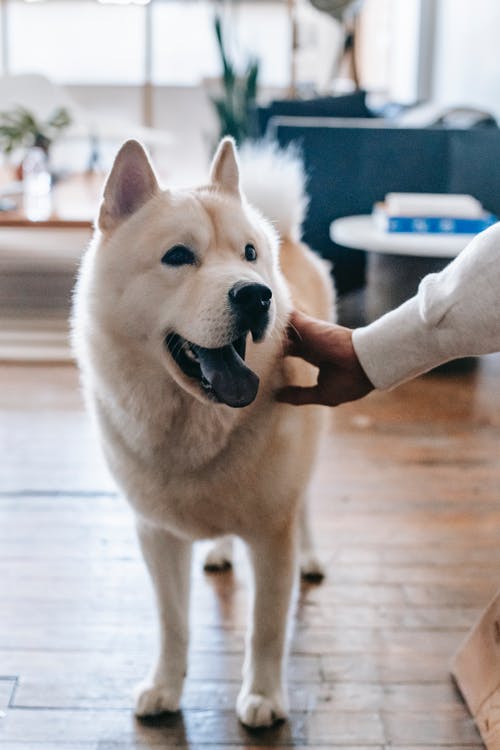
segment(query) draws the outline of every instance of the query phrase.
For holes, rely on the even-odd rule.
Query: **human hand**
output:
[[[312,387],[289,386],[278,391],[277,400],[294,405],[315,404],[334,406],[361,398],[374,389],[360,364],[352,343],[352,329],[316,320],[296,311],[292,315],[288,330],[288,339],[285,355],[299,357],[319,368],[317,384]]]

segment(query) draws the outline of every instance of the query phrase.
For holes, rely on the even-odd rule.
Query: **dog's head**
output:
[[[159,358],[177,384],[197,398],[239,407],[249,405],[257,395],[259,377],[245,362],[247,347],[253,350],[250,359],[258,363],[258,350],[284,322],[288,307],[288,294],[278,267],[278,239],[268,222],[247,204],[240,191],[238,163],[233,140],[223,139],[212,162],[209,185],[191,190],[160,190],[148,157],[139,143],[129,140],[119,151],[105,187],[99,218],[100,239],[95,255],[98,302],[101,322],[113,329],[113,334],[142,347],[145,355]]]

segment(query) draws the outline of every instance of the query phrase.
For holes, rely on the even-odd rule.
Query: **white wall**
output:
[[[217,123],[206,91],[203,86],[181,87],[159,87],[155,88],[153,104],[154,127],[172,133],[174,140],[172,146],[153,149],[156,166],[164,180],[186,185],[194,183],[203,176],[207,167],[217,127]],[[142,92],[139,86],[72,86],[67,88],[75,100],[86,109],[132,125],[140,125],[142,114]],[[109,167],[110,160],[116,151],[117,143],[103,144],[103,168]]]
[[[434,53],[433,98],[445,105],[467,105],[485,109],[500,117],[500,43],[499,39],[500,21],[500,2],[496,0],[436,0],[437,6]]]
[[[421,36],[427,32],[427,15],[428,5],[440,0],[365,0],[359,28],[359,60],[362,85],[370,91],[379,94],[388,101],[411,104],[425,96],[427,92],[423,91],[421,53],[423,46]]]
[[[410,104],[418,99],[418,76],[419,70],[418,63],[420,24],[421,0],[392,0],[392,42],[389,53],[389,100]]]

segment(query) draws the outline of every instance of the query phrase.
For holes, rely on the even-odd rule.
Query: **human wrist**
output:
[[[438,338],[430,327],[421,318],[417,298],[412,298],[396,309],[383,316],[369,325],[354,330],[352,340],[353,346],[361,366],[374,387],[381,390],[388,390],[415,376],[428,370],[446,360],[440,347]]]
[[[368,393],[376,388],[368,376],[360,360],[354,344],[354,331],[349,330],[348,344],[349,350],[348,354],[349,360],[352,364],[353,378],[362,393]]]

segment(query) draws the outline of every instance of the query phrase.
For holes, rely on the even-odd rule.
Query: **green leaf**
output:
[[[20,105],[9,111],[0,112],[0,132],[1,148],[8,153],[18,146],[29,146],[37,144],[44,148],[48,148],[56,133],[60,132],[71,123],[71,116],[65,108],[57,108],[45,122],[40,122],[31,111]]]
[[[239,76],[232,61],[228,58],[225,46],[222,19],[218,13],[214,18],[214,28],[222,66],[221,79],[223,90],[223,95],[219,97],[210,97],[219,121],[220,135],[232,135],[238,144],[252,133],[254,122],[254,109],[257,95],[259,71],[259,63],[257,59],[253,58],[249,60],[243,72]]]
[[[55,110],[47,121],[47,125],[52,128],[57,130],[61,130],[67,127],[71,124],[72,120],[71,116],[66,108],[60,107]]]

